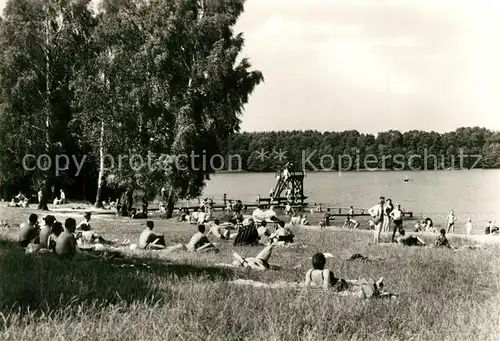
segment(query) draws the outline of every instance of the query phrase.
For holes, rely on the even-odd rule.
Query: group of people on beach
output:
[[[22,223],[19,231],[18,242],[21,247],[25,248],[27,253],[37,253],[52,252],[59,257],[70,260],[78,254],[90,254],[107,250],[115,250],[128,248],[132,250],[139,249],[168,253],[177,251],[196,252],[214,251],[218,252],[216,245],[207,238],[211,234],[220,241],[227,241],[234,238],[233,245],[263,245],[263,249],[258,252],[256,256],[243,257],[234,251],[233,255],[233,262],[228,265],[262,271],[272,268],[269,262],[274,247],[294,242],[294,236],[283,221],[273,216],[268,221],[275,226],[275,230],[272,234],[265,219],[257,222],[250,218],[238,217],[236,224],[237,232],[233,234],[229,233],[230,228],[223,229],[217,219],[211,221],[208,233],[204,224],[199,224],[196,232],[186,244],[166,246],[165,235],[154,233],[154,221],[147,221],[145,228],[140,235],[138,244],[130,244],[130,240],[126,240],[119,244],[116,240],[107,240],[95,232],[90,226],[91,212],[86,212],[81,223],[77,225],[75,218],[67,218],[64,222],[60,222],[52,215],[48,215],[43,218],[43,225],[39,223],[37,214],[31,214],[26,222]],[[321,288],[344,295],[354,295],[360,297],[371,297],[383,294],[383,283],[382,278],[378,281],[368,280],[350,280],[338,278],[330,270],[325,269],[326,261],[325,253],[316,253],[312,258],[312,268],[306,272],[303,287],[310,287]]]

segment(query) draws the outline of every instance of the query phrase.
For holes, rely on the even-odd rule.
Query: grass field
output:
[[[295,228],[297,239],[305,244],[305,248],[276,248],[270,262],[282,265],[283,270],[260,273],[243,270],[218,268],[211,265],[218,262],[230,262],[233,250],[244,256],[255,256],[260,248],[242,247],[234,248],[228,243],[219,243],[220,254],[196,254],[178,253],[166,259],[145,255],[141,258],[108,260],[83,257],[69,262],[60,260],[49,254],[27,256],[12,241],[17,231],[13,229],[0,230],[0,340],[268,340],[498,340],[500,336],[499,286],[500,282],[499,247],[491,244],[486,250],[459,250],[371,245],[372,235],[366,231],[314,231]],[[336,276],[352,279],[384,276],[386,289],[401,295],[395,300],[363,300],[315,292],[305,293],[289,290],[269,290],[229,285],[228,280],[240,278],[271,282],[282,280],[301,281],[310,265],[310,256],[318,251],[331,253],[336,257],[326,262]],[[131,239],[135,243],[145,221],[133,221],[108,215],[94,216],[92,227],[107,238]],[[156,220],[156,231],[165,233],[168,244],[186,242],[197,228],[169,220]],[[0,221],[23,223],[31,212],[27,210],[0,208]],[[344,260],[354,253],[383,258],[370,262]],[[450,237],[450,243],[457,245],[471,243],[463,239]],[[55,213],[56,218],[64,219],[70,215]],[[432,237],[423,236],[429,243]],[[121,267],[132,263],[135,267]],[[82,216],[71,215],[79,220]]]

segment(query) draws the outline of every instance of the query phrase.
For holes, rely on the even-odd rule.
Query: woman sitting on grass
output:
[[[386,295],[388,294],[382,292],[383,284],[383,279],[382,277],[377,281],[363,279],[359,280],[348,280],[336,278],[331,270],[325,269],[326,259],[323,253],[316,253],[312,258],[312,262],[313,268],[308,271],[305,277],[304,288],[316,287],[321,288],[326,291],[330,291],[338,293],[344,296],[354,296],[364,298],[377,297]]]
[[[324,268],[326,263],[326,259],[323,253],[316,253],[312,258],[312,262],[313,268],[306,273],[304,286],[307,287],[314,286],[321,287],[326,290],[332,290],[337,292],[345,290],[348,288],[348,284],[345,280],[341,279],[335,277],[332,271]]]

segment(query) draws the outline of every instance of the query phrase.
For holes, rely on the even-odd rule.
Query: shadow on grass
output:
[[[119,303],[130,304],[137,301],[159,303],[169,299],[171,293],[167,285],[155,286],[162,282],[171,282],[184,278],[199,278],[205,280],[226,280],[233,277],[233,272],[229,269],[169,263],[156,259],[139,259],[123,258],[113,259],[95,258],[82,256],[73,260],[61,260],[51,253],[28,255],[13,242],[0,240],[0,313],[7,314],[12,311],[31,311],[48,312],[57,309],[67,309],[73,306],[77,307],[82,304],[100,304],[109,305]]]

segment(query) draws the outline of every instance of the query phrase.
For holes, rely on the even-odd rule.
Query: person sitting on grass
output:
[[[306,226],[310,225],[307,219],[307,215],[304,215],[300,221],[300,225],[305,226]]]
[[[301,221],[302,217],[302,215],[297,216],[297,214],[295,213],[291,216],[290,220],[290,224],[293,225],[299,225]]]
[[[417,221],[415,225],[413,226],[415,227],[414,232],[419,233],[417,232],[421,232],[425,229],[426,223],[425,221]]]
[[[92,229],[90,224],[91,216],[91,212],[85,212],[84,215],[84,220],[78,225],[76,229],[77,233],[76,235],[77,243],[80,247],[87,243],[94,244],[94,243],[111,245],[115,242],[104,239],[101,235],[96,234]],[[130,242],[127,238],[122,244],[127,244]]]
[[[495,226],[494,222],[490,220],[485,228],[485,234],[497,234],[499,232],[499,228]]]
[[[86,212],[85,214],[84,212],[84,220],[78,224],[77,228],[76,229],[77,231],[81,231],[82,239],[89,242],[93,235],[93,233],[91,230],[90,219],[91,221],[91,214],[90,212]]]
[[[166,246],[164,235],[156,234],[152,231],[154,227],[154,221],[146,221],[146,227],[141,234],[139,238],[139,248],[144,249],[164,249]]]
[[[198,252],[207,250],[213,250],[217,252],[218,252],[218,250],[209,240],[205,234],[206,229],[205,225],[201,224],[199,225],[198,226],[198,232],[193,235],[187,245],[185,245],[186,249],[191,252]]]
[[[66,218],[64,226],[64,231],[57,237],[56,244],[54,249],[56,254],[60,257],[69,259],[73,258],[76,254],[81,252],[77,245],[76,239],[74,235],[76,228],[76,223],[75,219],[71,218]]]
[[[282,242],[285,244],[294,242],[294,236],[292,232],[287,228],[285,226],[285,222],[283,221],[279,221],[277,230],[270,236],[270,240],[273,242]]]
[[[31,214],[29,217],[28,222],[21,224],[18,238],[18,242],[21,247],[25,248],[31,243],[39,244],[39,235],[40,231],[38,223],[38,216],[35,214]]]
[[[350,295],[365,298],[375,297],[383,295],[383,279],[382,277],[377,281],[361,279],[362,280],[347,280],[339,278],[336,278],[331,270],[325,269],[326,259],[325,255],[322,253],[316,253],[312,258],[312,262],[313,268],[307,271],[305,278],[304,287],[306,289],[312,287],[321,288],[326,291],[333,291],[345,296]]]
[[[271,243],[264,248],[256,257],[250,257],[244,258],[235,252],[233,254],[234,259],[233,265],[240,267],[247,267],[256,270],[262,271],[266,270],[270,268],[269,260],[271,256],[273,247],[275,246],[275,243]]]
[[[197,224],[198,223],[198,219],[199,213],[198,208],[194,208],[194,209],[190,216],[189,217],[189,223],[193,224]]]
[[[235,238],[233,245],[236,246],[255,245],[259,244],[260,237],[258,232],[251,217],[243,222],[242,226],[238,228],[238,232]]]
[[[48,215],[43,218],[43,219],[45,223],[40,230],[40,247],[43,248],[48,248],[48,241],[49,237],[52,233],[52,228],[53,224],[57,221],[53,215]]]
[[[332,290],[337,292],[347,290],[348,284],[345,280],[336,278],[331,270],[325,269],[326,259],[324,253],[316,253],[312,258],[312,262],[313,268],[307,271],[304,285],[306,288],[312,286],[316,286],[321,287],[326,290]]]
[[[56,243],[59,236],[63,231],[64,230],[61,222],[55,221],[51,227],[51,234],[48,236],[47,241],[47,249],[48,249],[55,252]]]
[[[405,230],[401,230],[399,231],[400,235],[396,240],[398,244],[401,244],[407,246],[425,246],[426,244],[422,239],[416,236],[405,236]]]
[[[324,215],[322,221],[320,221],[320,227],[322,228],[331,226],[330,225],[330,219],[332,216],[332,214],[330,212],[330,208],[327,208],[327,210]]]
[[[20,205],[15,202],[15,199],[10,200],[12,201],[6,206],[11,207],[20,207]]]
[[[445,235],[446,234],[446,230],[445,229],[441,229],[439,234],[435,241],[434,246],[439,247],[444,247],[451,248],[451,247]]]
[[[227,226],[223,228],[220,224],[220,223],[219,219],[215,219],[210,229],[206,235],[208,238],[208,235],[213,234],[216,238],[226,240],[230,239],[230,230]]]
[[[353,219],[348,215],[345,220],[343,227],[346,228],[351,228],[356,229],[359,225],[360,223],[357,221]]]

